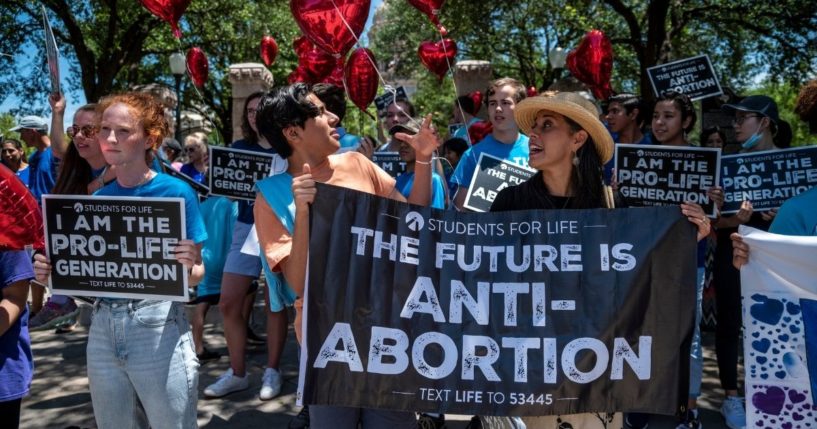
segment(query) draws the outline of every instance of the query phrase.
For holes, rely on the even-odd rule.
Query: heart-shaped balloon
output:
[[[206,55],[199,47],[194,47],[187,51],[186,59],[187,63],[187,68],[193,82],[196,87],[201,88],[207,80],[209,71],[209,67]]]
[[[306,70],[300,64],[296,69],[292,71],[288,77],[288,83],[293,84],[297,82],[309,82],[310,79]]]
[[[613,58],[612,46],[610,41],[601,30],[591,30],[584,37],[577,48],[570,52],[567,57],[567,66],[573,76],[589,86],[597,99],[606,100],[612,93],[610,82],[612,72]]]
[[[40,208],[32,194],[14,173],[4,165],[0,164],[0,250],[23,250],[27,245],[31,245],[38,250],[44,250],[43,223]]]
[[[378,83],[378,75],[375,67],[376,61],[374,55],[369,49],[363,48],[358,48],[351,53],[346,63],[344,80],[348,96],[353,103],[360,109],[365,111],[367,107],[374,99],[377,93]]]
[[[177,38],[181,38],[181,31],[177,24],[192,0],[140,0],[140,3],[149,11],[161,19],[169,23],[173,31],[173,35]]]
[[[294,18],[301,30],[315,45],[337,57],[345,56],[359,37],[363,30],[369,14],[371,0],[290,0],[290,8]],[[353,32],[348,31],[350,27]]]
[[[492,123],[488,121],[480,121],[474,123],[468,127],[468,135],[472,145],[478,143],[484,139],[488,135],[493,132]]]
[[[439,79],[443,78],[453,64],[457,51],[457,47],[456,42],[451,39],[446,39],[437,42],[423,41],[418,48],[418,55],[423,65],[433,73],[437,75]]]
[[[261,57],[265,65],[268,66],[272,65],[274,63],[278,53],[278,47],[277,43],[273,37],[269,36],[264,36],[261,41],[260,50]]]
[[[533,97],[538,95],[538,91],[535,86],[530,86],[526,89],[526,93],[527,97]]]
[[[469,94],[469,96],[472,100],[474,105],[474,112],[467,112],[473,116],[476,116],[480,109],[483,101],[483,94],[478,90]]]
[[[306,73],[308,78],[308,82],[312,83],[316,83],[321,81],[328,76],[333,71],[336,66],[337,61],[335,57],[317,48],[313,48],[302,55],[299,59],[299,67],[302,67]]]
[[[439,20],[439,16],[442,6],[445,2],[445,0],[408,0],[409,3],[426,15],[437,28],[443,37],[447,35],[447,31],[441,24]]]

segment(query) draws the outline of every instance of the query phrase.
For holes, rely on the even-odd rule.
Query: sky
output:
[[[37,49],[31,45],[22,45],[19,52],[11,53],[3,53],[7,55],[13,55],[15,59],[15,65],[14,69],[24,69],[30,67],[35,67],[42,62],[39,58],[32,58],[32,55],[36,55]],[[81,90],[77,90],[68,93],[66,96],[68,103],[66,110],[66,123],[72,118],[77,109],[86,103],[85,96]],[[61,55],[59,63],[61,76],[60,79],[62,88],[68,88],[69,72],[69,66],[67,61],[62,54],[66,47],[59,47]],[[7,98],[0,103],[0,113],[4,113],[18,106],[22,101],[17,97],[12,96]],[[382,4],[383,0],[372,0],[370,10],[369,17],[364,30],[364,35],[372,25],[375,10]],[[50,108],[45,111],[40,113],[44,116],[50,118]],[[47,98],[47,93],[42,96]]]

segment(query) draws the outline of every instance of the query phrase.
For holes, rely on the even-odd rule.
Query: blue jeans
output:
[[[198,365],[189,325],[182,304],[167,301],[125,300],[108,301],[100,300],[95,306],[87,348],[87,367],[93,408],[99,429],[156,428],[197,428],[196,416]]]
[[[697,270],[696,301],[696,314],[694,330],[690,353],[690,369],[689,392],[689,398],[696,399],[700,396],[701,390],[703,363],[700,326],[702,316],[702,300],[705,278],[705,268],[700,266]]]
[[[351,429],[357,429],[359,422],[362,429],[379,429],[383,428],[394,429],[417,429],[416,415],[412,412],[337,406],[327,406],[309,405],[310,427],[318,428]]]

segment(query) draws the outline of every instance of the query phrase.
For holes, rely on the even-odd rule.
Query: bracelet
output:
[[[415,163],[423,165],[431,165],[431,161],[423,162],[424,161],[415,160]]]

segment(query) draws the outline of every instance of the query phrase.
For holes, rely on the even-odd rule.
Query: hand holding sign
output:
[[[185,240],[180,240],[174,250],[175,258],[176,260],[188,269],[192,269],[201,258],[196,245],[192,240],[184,239]]]
[[[34,261],[33,266],[35,274],[35,280],[43,284],[48,284],[48,280],[51,274],[52,270],[52,266],[47,256],[39,253],[34,255]]]
[[[395,133],[395,138],[405,142],[412,146],[416,152],[416,159],[422,162],[429,161],[440,144],[435,130],[431,126],[431,122],[432,114],[427,114],[417,134],[411,135],[401,132]]]
[[[314,202],[316,191],[315,182],[311,174],[311,170],[309,164],[303,164],[303,174],[294,178],[293,177],[292,188],[296,209],[296,213],[299,211],[308,211],[308,205]]]
[[[680,205],[682,212],[692,224],[694,224],[698,229],[697,237],[696,241],[699,241],[709,235],[711,229],[709,220],[702,207],[698,204],[688,202]]]
[[[52,114],[57,114],[64,115],[66,107],[66,102],[65,98],[62,93],[51,93],[49,96],[49,103],[52,109]]]

